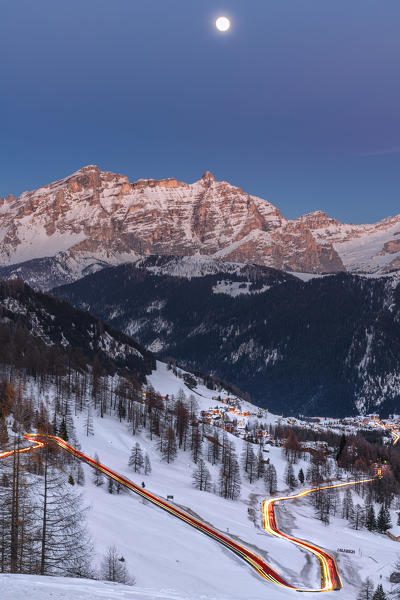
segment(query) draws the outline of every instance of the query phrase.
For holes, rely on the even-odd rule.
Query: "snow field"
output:
[[[94,564],[98,566],[108,546],[115,544],[125,559],[128,570],[138,582],[134,588],[106,583],[25,576],[0,576],[0,598],[22,600],[28,586],[33,598],[36,594],[43,600],[117,598],[191,599],[208,600],[281,599],[293,597],[296,593],[263,580],[250,567],[221,545],[130,492],[109,495],[106,484],[97,488],[92,481],[93,470],[85,464],[86,484],[80,490],[89,506],[88,523],[95,547]],[[266,496],[264,483],[260,481],[250,486],[243,476],[241,499],[236,502],[225,500],[215,494],[197,491],[192,484],[193,463],[189,452],[179,451],[177,458],[170,466],[161,462],[156,439],[150,440],[147,431],[132,436],[128,424],[106,414],[103,419],[94,414],[94,435],[87,437],[84,430],[85,412],[74,416],[76,434],[83,451],[92,457],[97,451],[101,462],[139,484],[144,480],[147,489],[162,497],[172,494],[176,503],[265,558],[269,564],[290,581],[302,587],[319,587],[320,570],[315,558],[286,541],[267,535],[261,527],[261,502]],[[361,579],[370,576],[376,585],[381,580],[387,592],[390,588],[387,580],[400,547],[384,535],[352,530],[346,520],[332,517],[328,527],[314,518],[314,510],[307,498],[278,505],[276,511],[280,527],[286,532],[324,547],[336,557],[344,589],[337,593],[344,600],[352,600],[357,596]],[[160,394],[176,394],[182,387],[189,396],[182,380],[178,378],[161,363],[157,363],[157,367],[148,380]],[[151,459],[152,473],[148,476],[137,474],[127,465],[131,449],[137,440]],[[278,490],[283,493],[287,491],[283,479],[286,460],[282,449],[266,445],[265,456],[275,465],[278,475]],[[217,404],[212,398],[217,393],[200,385],[194,390],[201,411]],[[241,439],[231,436],[239,458],[245,443]],[[213,482],[217,481],[219,467],[207,463]],[[32,382],[28,387],[32,397],[40,398],[39,390]],[[309,462],[301,460],[294,467],[296,476],[301,466],[305,473]],[[337,553],[338,548],[356,549],[354,555]],[[280,418],[268,413],[262,420],[274,423]],[[241,402],[243,410],[258,411],[251,403]],[[254,517],[248,512],[249,508],[254,510]],[[312,593],[307,596],[316,599],[316,594]],[[52,402],[51,392],[47,401]],[[396,515],[392,510],[393,523]]]

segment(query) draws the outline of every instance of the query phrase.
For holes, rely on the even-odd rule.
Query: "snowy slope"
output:
[[[151,374],[146,377],[149,384],[162,395],[177,395],[182,388],[186,395],[194,394],[200,410],[206,410],[211,407],[225,407],[225,404],[214,399],[217,395],[228,396],[233,399],[239,401],[243,411],[248,411],[262,414],[262,421],[268,424],[270,423],[275,424],[281,417],[272,414],[247,401],[240,399],[231,393],[220,391],[211,390],[199,382],[195,389],[189,389],[184,383],[182,379],[175,376],[172,370],[168,370],[166,363],[160,361],[156,361],[156,368]],[[178,373],[185,374],[183,369],[177,368]]]
[[[128,587],[117,583],[81,579],[45,577],[31,575],[7,574],[0,574],[0,596],[2,600],[24,600],[28,598],[37,596],[42,600],[189,600],[190,596],[149,588]]]
[[[128,571],[135,576],[137,584],[134,588],[106,583],[16,575],[0,575],[0,598],[7,600],[21,600],[27,595],[45,600],[115,599],[216,600],[271,599],[282,600],[296,597],[295,592],[281,588],[263,580],[247,565],[236,556],[212,540],[130,492],[108,494],[107,485],[96,487],[92,481],[92,470],[85,464],[86,483],[81,489],[86,504],[91,507],[88,518],[95,549],[93,561],[98,566],[108,546],[115,544],[125,559]],[[241,498],[236,502],[224,500],[215,494],[197,491],[193,486],[191,476],[194,466],[189,452],[179,452],[177,459],[169,465],[161,462],[156,440],[150,440],[146,431],[132,437],[129,425],[113,416],[94,416],[94,434],[86,437],[83,412],[74,414],[75,432],[83,451],[91,457],[97,452],[103,463],[139,484],[144,480],[148,490],[164,497],[172,494],[176,504],[257,552],[289,581],[300,586],[319,586],[319,565],[313,557],[286,541],[267,535],[261,527],[260,503],[267,496],[261,480],[251,486],[243,479]],[[385,588],[389,589],[388,579],[399,548],[397,544],[385,536],[351,529],[346,521],[332,517],[329,528],[314,518],[314,511],[307,499],[278,505],[277,515],[280,526],[286,532],[321,545],[336,557],[344,587],[337,595],[344,600],[352,600],[356,597],[361,579],[369,575],[378,583],[381,575]],[[149,378],[154,388],[162,394],[176,394],[182,387],[182,379],[178,378],[161,363],[157,363],[157,368]],[[150,475],[135,474],[128,464],[130,450],[137,440],[150,456],[153,470]],[[266,455],[278,471],[279,492],[286,492],[283,477],[286,460],[281,448],[266,446]],[[199,384],[196,396],[201,410],[215,406],[214,392]],[[25,391],[32,399],[47,401],[51,406],[54,390],[50,390],[44,397],[34,381],[30,379]],[[240,438],[231,437],[239,456],[245,444]],[[279,416],[263,414],[263,421],[278,422]],[[355,549],[354,556],[337,552],[338,548]],[[308,462],[302,459],[295,466],[296,473],[301,466],[306,471]],[[258,408],[242,401],[242,408],[256,412]],[[214,482],[217,477],[217,468],[209,465]],[[317,593],[310,593],[309,598],[317,598]],[[254,518],[248,511],[254,509]],[[392,522],[396,515],[392,510]]]
[[[154,585],[157,589],[195,598],[250,598],[254,599],[269,597],[278,599],[292,597],[293,593],[263,581],[235,556],[204,536],[130,494],[119,496],[109,495],[105,489],[96,488],[91,482],[89,467],[86,467],[87,484],[84,489],[87,500],[92,506],[89,518],[97,552],[101,554],[108,545],[116,543],[127,560],[128,567],[136,577],[138,588]],[[76,429],[83,450],[92,456],[96,451],[104,463],[138,483],[145,479],[146,488],[164,497],[171,494],[178,505],[194,512],[197,516],[256,551],[295,585],[319,586],[319,567],[316,561],[299,549],[283,540],[270,537],[261,528],[260,502],[266,497],[262,482],[250,486],[243,480],[241,499],[237,502],[226,501],[215,494],[200,492],[192,487],[191,474],[194,466],[188,453],[179,453],[177,460],[169,466],[161,463],[156,445],[143,434],[132,437],[126,424],[119,424],[114,417],[95,418],[94,436],[87,437],[83,434],[82,416],[76,417]],[[333,519],[329,529],[313,518],[313,510],[307,501],[297,501],[278,508],[278,517],[285,530],[297,536],[320,544],[336,555],[344,586],[338,597],[349,600],[355,597],[360,578],[368,575],[388,577],[399,547],[386,537],[366,532],[354,532],[343,519]],[[127,465],[130,449],[137,440],[152,460],[153,472],[147,477],[134,473]],[[151,384],[163,394],[177,393],[183,382],[159,363],[158,368],[151,376]],[[284,490],[283,474],[286,461],[281,448],[267,447],[270,460],[277,467],[279,490]],[[212,392],[199,386],[199,406],[204,409],[210,407]],[[357,553],[355,557],[335,552],[340,547],[355,548]],[[233,437],[239,456],[246,442]],[[248,508],[255,508],[256,522],[249,517]],[[307,463],[301,460],[296,467],[306,469]],[[214,482],[217,476],[216,470],[209,466]],[[271,422],[279,418],[270,415]],[[362,556],[357,552],[362,547]]]
[[[89,517],[89,524],[97,551],[102,555],[107,546],[115,543],[127,561],[127,566],[136,577],[138,586],[156,585],[157,589],[166,590],[172,589],[181,594],[190,594],[195,597],[242,598],[246,592],[251,591],[251,598],[263,598],[266,593],[274,593],[276,597],[287,597],[288,592],[283,591],[279,594],[273,585],[264,581],[234,555],[201,534],[154,507],[143,504],[141,500],[132,495],[109,495],[105,489],[96,488],[90,481],[90,474],[86,472],[88,482],[85,487],[85,497],[92,507]],[[243,500],[236,503],[226,501],[215,495],[200,492],[192,488],[190,474],[194,466],[187,457],[181,457],[171,466],[160,465],[157,451],[146,446],[143,438],[135,438],[149,451],[153,466],[153,473],[147,477],[136,475],[126,466],[132,438],[122,433],[115,435],[108,427],[104,434],[101,430],[85,446],[84,451],[98,451],[102,460],[112,467],[139,484],[145,478],[146,487],[164,497],[172,493],[177,504],[192,511],[201,518],[245,544],[266,558],[277,570],[290,576],[294,582],[303,583],[301,573],[306,561],[305,556],[295,547],[288,548],[281,540],[268,537],[250,521],[247,512],[250,502],[247,491],[243,491]],[[308,574],[308,581],[318,586],[319,570],[315,563],[312,573]],[[260,488],[255,504],[263,495]]]
[[[390,272],[392,265],[395,269],[395,264],[400,256],[400,248],[399,241],[400,225],[398,222],[390,223],[385,223],[386,227],[370,226],[359,226],[357,233],[354,237],[350,235],[346,236],[334,243],[335,248],[341,257],[344,264],[349,271],[359,273],[381,273]],[[394,243],[392,249],[387,249],[386,244]]]

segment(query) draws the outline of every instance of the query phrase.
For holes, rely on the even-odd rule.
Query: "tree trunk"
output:
[[[48,464],[48,450],[46,446],[45,456],[44,473],[44,489],[43,506],[42,529],[41,559],[40,574],[43,575],[45,574],[46,559],[46,548],[47,526],[47,486]]]

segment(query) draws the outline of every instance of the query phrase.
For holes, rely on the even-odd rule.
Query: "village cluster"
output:
[[[201,411],[201,418],[203,423],[216,426],[234,435],[243,439],[256,441],[264,443],[272,439],[269,427],[267,424],[268,418],[268,410],[259,408],[256,413],[249,410],[243,409],[241,403],[238,399],[229,397],[223,398],[219,396],[212,399],[218,403],[212,408]]]
[[[386,419],[381,419],[378,414],[371,414],[367,415],[358,415],[341,419],[336,419],[321,417],[315,417],[303,418],[303,425],[305,419],[314,430],[323,430],[330,429],[350,435],[361,429],[368,431],[378,430],[386,435],[388,443],[397,443],[399,436],[398,432],[400,428],[400,416],[396,415],[392,415]],[[295,419],[286,420],[292,424],[301,424],[302,422]]]
[[[258,408],[256,412],[254,406],[250,405],[253,410],[242,407],[243,403],[237,398],[217,396],[211,399],[216,402],[215,406],[201,411],[201,419],[203,423],[216,426],[236,436],[246,440],[261,443],[273,443],[274,439],[271,424],[297,426],[304,427],[306,422],[308,427],[317,431],[325,431],[329,430],[348,435],[354,435],[357,431],[362,429],[368,431],[379,430],[386,433],[387,443],[395,443],[400,437],[398,433],[400,429],[400,417],[395,415],[385,419],[381,419],[378,414],[360,415],[338,419],[322,417],[304,417],[300,419],[292,417],[273,417],[267,409]]]

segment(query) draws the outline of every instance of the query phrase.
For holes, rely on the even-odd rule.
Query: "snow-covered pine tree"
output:
[[[146,454],[144,460],[144,474],[147,475],[151,474],[152,470],[150,459],[148,454]]]
[[[240,469],[233,443],[224,437],[224,443],[225,441],[223,457],[224,459],[220,470],[218,483],[219,485],[219,492],[222,497],[236,500],[240,495],[241,486]]]
[[[186,397],[183,390],[179,390],[175,404],[174,410],[175,416],[175,427],[178,444],[180,448],[185,445],[187,435],[189,426],[189,413],[188,409],[186,405]]]
[[[382,584],[379,584],[376,589],[373,596],[372,595],[372,600],[387,600],[387,597],[383,589],[383,588]]]
[[[252,444],[251,444],[247,442],[245,445],[241,458],[241,461],[242,467],[246,473],[248,473],[249,463],[252,454],[254,459],[254,453],[252,448]]]
[[[90,406],[88,406],[86,415],[85,420],[84,429],[87,437],[88,437],[94,434],[93,419]]]
[[[65,475],[60,471],[50,461],[49,453],[45,449],[43,479],[39,482],[36,494],[36,505],[35,514],[39,524],[39,546],[38,550],[39,570],[40,575],[90,576],[90,557],[92,548],[91,543],[85,524],[85,515],[86,511],[83,507],[81,498],[67,482]]]
[[[97,468],[95,468],[93,476],[93,481],[96,486],[100,486],[104,484],[104,478],[103,474],[101,470]],[[96,463],[100,463],[100,460],[98,455],[97,452],[94,456],[94,460]]]
[[[255,454],[253,449],[252,444],[248,443],[247,444],[249,447],[248,455],[247,460],[247,474],[250,484],[255,480],[257,472],[257,458]]]
[[[296,486],[297,481],[294,472],[293,466],[291,462],[288,462],[285,472],[285,482],[289,487],[290,489],[294,489]]]
[[[350,489],[347,489],[345,493],[342,505],[342,518],[349,520],[353,517],[354,511],[354,506],[353,502],[352,493]]]
[[[369,531],[373,531],[377,529],[376,517],[374,509],[372,504],[366,504],[365,507],[365,523],[366,527]]]
[[[364,526],[365,522],[365,514],[364,509],[358,502],[354,508],[353,513],[351,516],[350,520],[353,528],[357,530],[362,528]]]
[[[260,443],[257,456],[257,460],[256,475],[258,479],[263,478],[265,471],[265,467],[263,449],[263,447]]]
[[[85,481],[85,477],[83,468],[81,462],[79,461],[76,466],[76,481],[77,485],[84,485]]]
[[[177,447],[175,435],[173,428],[169,426],[166,434],[166,438],[163,442],[162,449],[162,459],[169,463],[174,461],[176,457],[177,453]]]
[[[302,468],[300,468],[298,475],[298,479],[301,485],[303,485],[305,480],[305,478],[304,473]]]
[[[68,441],[68,435],[66,422],[65,418],[63,418],[59,429],[59,437],[66,441]]]
[[[390,517],[390,513],[388,509],[382,504],[378,514],[377,521],[377,530],[381,533],[385,533],[392,525]]]
[[[221,446],[219,437],[219,432],[217,428],[213,428],[213,434],[207,436],[208,442],[208,446],[207,457],[209,462],[214,465],[219,461],[221,452]]]
[[[188,405],[187,405],[189,412],[189,417],[192,422],[197,418],[199,406],[198,402],[196,398],[193,394],[190,394],[188,401]]]
[[[143,468],[144,462],[143,453],[140,445],[137,441],[131,451],[131,453],[128,464],[133,468],[135,472],[141,472],[142,468]]]
[[[357,600],[372,600],[374,592],[374,586],[372,580],[369,578],[367,578],[362,582],[361,586],[360,591],[357,597]]]
[[[264,478],[266,486],[267,492],[271,495],[277,492],[277,475],[276,470],[273,464],[269,463],[266,468],[266,470]]]
[[[330,498],[330,513],[334,516],[336,516],[339,511],[340,513],[341,503],[341,502],[339,494],[337,489],[333,488],[328,490],[328,491]]]
[[[193,460],[196,465],[201,455],[202,449],[202,436],[201,432],[197,423],[194,423],[191,428],[191,451]]]
[[[204,459],[200,458],[194,471],[193,472],[193,481],[196,488],[202,491],[211,491],[212,484],[211,483],[211,477],[210,472],[206,465]]]

